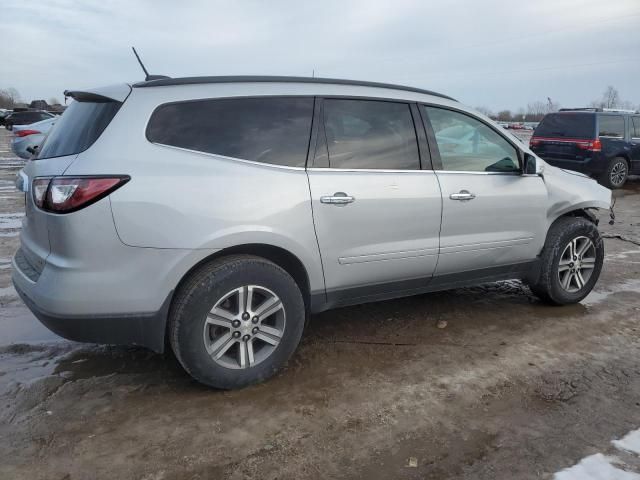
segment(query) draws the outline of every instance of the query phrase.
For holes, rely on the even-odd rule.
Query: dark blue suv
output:
[[[588,174],[599,180],[605,186],[612,189],[619,188],[623,186],[629,174],[640,174],[640,114],[624,111],[590,108],[588,109],[562,109],[556,113],[547,114],[535,130],[530,142],[531,149],[539,156],[552,165]]]

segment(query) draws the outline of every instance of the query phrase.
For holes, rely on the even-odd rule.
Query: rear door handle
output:
[[[458,193],[454,193],[450,195],[450,199],[455,200],[464,201],[468,200],[472,200],[476,198],[476,195],[466,190],[462,190]]]
[[[337,192],[330,196],[320,196],[320,202],[324,204],[343,205],[355,202],[355,197],[348,195],[343,192]]]

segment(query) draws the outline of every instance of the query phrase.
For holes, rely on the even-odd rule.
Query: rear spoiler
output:
[[[110,102],[124,102],[131,92],[131,86],[127,84],[119,84],[110,86],[86,90],[65,90],[64,92],[65,98],[68,97],[80,102],[97,102],[101,103]]]

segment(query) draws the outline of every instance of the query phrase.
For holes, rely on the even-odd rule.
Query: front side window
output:
[[[161,105],[153,112],[147,128],[147,137],[151,142],[208,153],[265,163],[286,166],[305,167],[313,110],[313,97],[254,97],[243,98],[208,99]]]
[[[324,102],[324,123],[330,167],[348,169],[372,169],[417,170],[420,166],[417,139],[409,104],[372,100],[327,99]]]
[[[624,122],[624,117],[617,115],[599,115],[599,136],[603,137],[624,138],[624,133],[625,129]]]
[[[495,131],[481,121],[461,113],[441,108],[421,106],[426,114],[434,131],[438,148],[443,166],[443,170],[450,171],[487,172],[516,172],[520,171],[517,149]]]

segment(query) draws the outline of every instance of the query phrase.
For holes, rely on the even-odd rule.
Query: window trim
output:
[[[305,170],[309,164],[310,148],[313,140],[314,130],[314,122],[316,115],[316,108],[318,97],[314,95],[233,95],[231,96],[194,98],[166,102],[156,105],[146,119],[145,130],[145,139],[149,144],[177,149],[182,151],[201,154],[257,165],[262,165],[280,168],[299,170]],[[252,99],[254,98],[310,98],[313,100],[312,105],[312,113],[311,124],[309,130],[307,146],[307,152],[304,158],[304,166],[294,166],[282,165],[252,160],[236,157],[232,157],[220,154],[189,149],[188,148],[151,141],[149,138],[149,127],[151,119],[158,109],[167,106],[185,103],[192,103],[202,101],[240,99]]]
[[[466,174],[494,175],[523,176],[523,152],[522,147],[515,143],[513,140],[506,136],[495,127],[477,116],[465,110],[439,104],[427,102],[418,102],[418,106],[426,128],[428,141],[432,159],[434,159],[434,170],[443,173]],[[519,165],[519,170],[512,172],[494,172],[472,171],[450,170],[445,170],[441,158],[434,131],[427,113],[421,106],[437,108],[452,111],[469,117],[481,123],[495,132],[498,136],[502,138],[515,149]]]
[[[433,171],[433,168],[428,168],[432,164],[428,149],[426,151],[423,144],[421,147],[421,140],[419,131],[420,123],[413,110],[412,106],[416,105],[415,101],[383,97],[360,96],[348,95],[324,95],[316,97],[320,103],[317,136],[315,143],[314,155],[312,161],[308,163],[308,169],[313,170],[349,172],[369,172],[392,173],[417,172],[424,171]],[[315,165],[316,160],[315,149],[317,149],[317,138],[321,135],[325,135],[325,144],[328,152],[328,143],[326,140],[326,135],[324,117],[324,100],[350,100],[373,101],[401,104],[407,105],[412,119],[418,154],[418,169],[382,169],[366,168],[356,169],[331,167],[330,162],[328,167],[318,166]],[[425,159],[424,154],[430,157]]]

